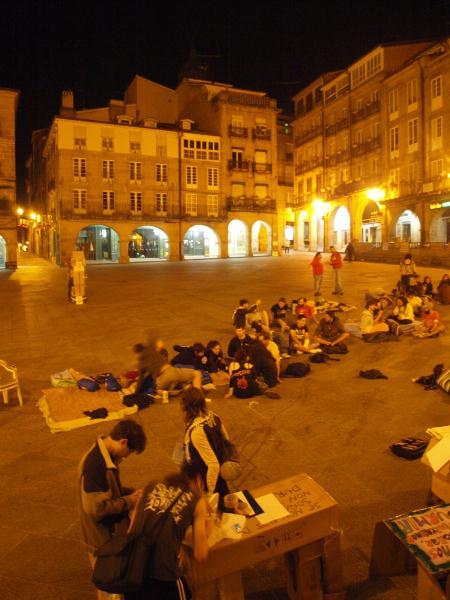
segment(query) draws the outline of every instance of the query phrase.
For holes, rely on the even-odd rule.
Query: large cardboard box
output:
[[[432,493],[445,502],[450,504],[450,457],[449,462],[446,464],[437,472],[432,471],[431,488]],[[428,451],[438,444],[440,440],[432,436],[421,461],[432,469],[428,460],[427,455]]]
[[[242,570],[250,566],[335,534],[339,528],[336,502],[325,490],[306,474],[301,474],[280,482],[273,483],[251,492],[255,499],[271,492],[283,504],[290,514],[282,519],[264,525],[260,525],[256,517],[248,518],[241,539],[237,540],[223,540],[211,549],[207,560],[197,568],[193,563],[195,583],[205,583]]]

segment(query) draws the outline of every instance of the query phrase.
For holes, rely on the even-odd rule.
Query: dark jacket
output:
[[[247,350],[250,344],[254,340],[247,334],[244,339],[240,340],[237,336],[233,337],[230,342],[228,348],[228,356],[234,357],[237,351],[241,348]]]
[[[172,365],[182,364],[180,365],[192,365],[196,369],[206,369],[206,361],[202,363],[203,356],[196,356],[192,346],[186,346],[174,345],[173,348],[178,354],[170,361]]]
[[[227,367],[226,363],[224,359],[222,349],[219,354],[220,355],[216,355],[211,349],[206,349],[206,355],[207,359],[206,370],[211,373],[216,373],[220,370],[226,371]]]

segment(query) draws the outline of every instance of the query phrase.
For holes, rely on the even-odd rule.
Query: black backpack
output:
[[[162,530],[171,510],[181,496],[183,492],[179,493],[163,514],[159,518],[153,529],[150,540],[142,531],[114,536],[95,551],[96,560],[92,580],[95,586],[102,591],[112,594],[124,594],[139,591],[142,586],[146,574],[147,566],[154,544]]]
[[[300,378],[305,376],[310,373],[310,368],[309,364],[301,362],[289,363],[283,375],[285,377]]]

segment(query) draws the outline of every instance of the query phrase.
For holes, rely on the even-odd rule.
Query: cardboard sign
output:
[[[443,504],[434,507],[422,509],[387,520],[384,522],[425,568],[433,574],[443,574],[450,571],[450,504]]]

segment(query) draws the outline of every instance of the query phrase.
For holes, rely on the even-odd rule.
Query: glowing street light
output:
[[[320,199],[315,199],[312,203],[313,206],[316,214],[319,218],[324,218],[328,213],[330,209],[329,204],[328,202],[325,202]]]
[[[20,207],[16,209],[18,210],[16,211],[18,216],[22,216],[24,212],[24,209]]]
[[[383,189],[379,188],[372,188],[367,191],[367,195],[368,199],[377,202],[385,199],[385,192]]]
[[[31,220],[36,220],[37,218],[37,217],[36,213],[32,212],[30,216]]]

